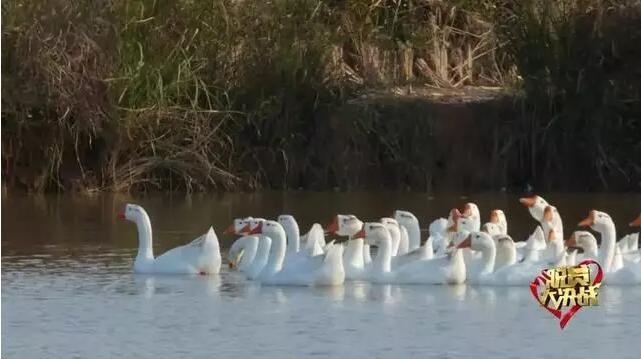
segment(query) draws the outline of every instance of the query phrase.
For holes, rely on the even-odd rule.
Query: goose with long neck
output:
[[[237,268],[239,271],[244,272],[249,269],[257,253],[259,242],[259,238],[256,236],[242,236],[233,243],[228,252],[229,268],[232,269]]]
[[[550,204],[546,200],[539,196],[534,196],[530,197],[525,197],[518,200],[529,209],[528,210],[533,218],[537,221],[543,226],[545,221],[544,218],[545,210]],[[552,222],[553,228],[555,229],[556,235],[560,238],[564,238],[563,236],[564,234],[562,221],[561,217],[556,207],[552,207],[554,214],[554,218]]]
[[[250,234],[264,234],[272,239],[271,249],[267,263],[258,278],[262,284],[289,285],[321,285],[326,286],[341,285],[344,281],[345,275],[342,260],[342,246],[335,245],[330,242],[326,255],[313,257],[308,261],[301,262],[297,265],[283,266],[286,250],[286,234],[281,224],[275,221],[266,221],[261,223],[250,231]]]
[[[334,217],[332,222],[326,226],[326,232],[329,234],[334,234],[340,236],[344,236],[348,237],[347,247],[344,252],[343,257],[344,263],[353,259],[354,257],[357,262],[359,261],[358,257],[362,255],[364,264],[369,264],[371,261],[370,245],[363,243],[362,239],[354,238],[354,234],[358,232],[362,228],[363,222],[359,220],[356,216],[351,214],[347,215],[338,214]],[[362,252],[358,252],[358,248],[362,248]]]
[[[326,231],[330,234],[348,237],[347,245],[343,253],[343,262],[346,280],[357,280],[363,278],[365,267],[365,245],[362,238],[357,238],[353,236],[362,228],[363,223],[354,215],[345,215],[339,214],[334,217],[332,222],[326,226]],[[367,249],[369,252],[369,245]]]
[[[421,240],[420,227],[419,222],[416,216],[412,213],[408,211],[396,210],[394,213],[394,218],[398,223],[398,224],[406,229],[408,233],[408,251],[412,251],[418,249],[421,245]]]
[[[363,238],[368,245],[377,246],[377,253],[373,258],[365,273],[365,277],[372,282],[381,283],[392,283],[394,280],[391,263],[392,259],[392,241],[390,233],[387,227],[381,223],[365,223],[362,227],[360,231],[355,234],[356,237]]]
[[[450,230],[454,231],[455,235],[448,245],[449,247],[459,245],[458,241],[462,240],[460,233],[466,233],[479,232],[474,228],[477,228],[478,221],[473,218],[469,216],[462,216],[457,219],[455,224]],[[469,246],[458,250],[458,252],[461,252],[465,262],[466,267],[471,266],[474,261],[480,260],[480,253],[472,250]]]
[[[249,267],[245,272],[248,279],[255,280],[259,277],[261,273],[268,261],[272,242],[271,238],[261,234],[255,235],[258,239],[258,245],[254,259]],[[260,223],[266,222],[264,218],[253,218],[248,220],[245,227],[240,232],[249,234],[254,229],[258,227]]]
[[[299,262],[309,260],[309,258],[315,255],[322,255],[323,252],[318,243],[319,239],[316,238],[317,243],[314,243],[314,247],[300,251],[300,232],[298,224],[295,218],[290,215],[280,215],[277,220],[281,225],[285,231],[286,235],[287,246],[286,255],[284,261],[284,265],[294,265]],[[319,234],[313,233],[314,236]]]
[[[599,249],[600,255],[599,257],[601,266],[606,273],[614,272],[619,269],[614,266],[614,261],[616,252],[616,229],[614,223],[611,218],[607,213],[595,210],[591,210],[586,218],[577,224],[581,227],[589,227],[597,232],[601,235],[601,245]]]
[[[402,240],[401,231],[400,227],[398,223],[395,219],[388,217],[384,217],[380,219],[380,223],[384,225],[389,232],[391,239],[391,246],[392,244],[391,253],[392,257],[404,254],[409,247],[409,243],[403,244],[402,246]]]
[[[448,234],[448,226],[449,221],[445,218],[439,218],[430,223],[429,229],[429,235],[428,240],[433,247],[432,252],[434,253],[438,253],[440,248],[446,242],[446,238]]]
[[[466,276],[468,282],[477,284],[483,281],[493,273],[496,260],[496,247],[493,238],[488,234],[484,232],[473,232],[468,234],[466,238],[462,242],[457,245],[457,249],[469,248],[481,252],[481,259],[472,265],[466,264],[467,271]]]
[[[153,253],[152,230],[150,219],[146,212],[141,206],[133,204],[127,204],[124,212],[119,214],[119,218],[134,222],[137,227],[139,244],[137,255],[134,262],[134,272],[139,273],[193,274],[214,274],[220,272],[221,258],[218,239],[214,231],[211,227],[207,233],[194,240],[189,244],[174,248],[155,258]]]
[[[519,199],[520,203],[527,207],[530,214],[535,220],[541,223],[543,219],[543,213],[545,209],[549,204],[546,200],[539,196],[533,196],[529,197],[524,197]]]
[[[248,217],[244,218],[236,218],[233,222],[222,234],[240,235],[241,237],[234,241],[228,252],[229,267],[232,269],[237,268],[239,271],[244,272],[250,267],[255,257],[258,246],[258,237],[254,236],[244,236],[243,230],[252,218],[253,217]]]
[[[599,261],[605,273],[604,283],[608,284],[641,284],[641,263],[627,263],[623,265],[620,252],[617,254],[616,239],[616,229],[614,223],[609,215],[603,211],[591,210],[587,217],[578,224],[582,227],[589,227],[597,232],[601,235],[601,245],[599,249]]]
[[[279,215],[277,220],[283,227],[285,231],[286,235],[287,245],[286,256],[290,256],[294,255],[298,253],[300,249],[300,230],[297,222],[293,216],[289,215]]]

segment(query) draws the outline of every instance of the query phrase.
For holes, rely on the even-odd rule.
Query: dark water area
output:
[[[274,218],[281,214],[295,215],[303,234],[315,221],[325,226],[336,213],[353,213],[364,221],[374,221],[392,214],[395,209],[409,210],[418,217],[422,229],[427,229],[431,221],[439,217],[446,217],[451,208],[458,207],[469,201],[477,203],[480,209],[483,222],[488,221],[490,209],[502,209],[508,218],[509,232],[515,240],[525,240],[535,227],[535,223],[525,208],[518,201],[519,195],[489,193],[466,196],[454,195],[433,196],[420,193],[391,191],[393,192],[263,192],[247,194],[204,195],[163,195],[134,198],[122,195],[103,195],[92,197],[66,195],[20,196],[8,195],[2,199],[2,255],[46,253],[52,245],[62,251],[77,249],[79,245],[93,245],[111,248],[137,248],[136,228],[132,223],[119,221],[116,216],[126,203],[136,203],[143,206],[151,217],[156,254],[203,234],[211,225],[215,229],[224,248],[229,246],[234,238],[222,235],[222,231],[237,217],[249,216]],[[567,238],[578,222],[587,216],[589,210],[596,209],[609,213],[615,221],[620,236],[629,232],[627,224],[636,217],[641,209],[641,194],[551,194],[541,195],[558,208],[564,222],[565,234]]]
[[[415,212],[425,229],[436,216],[445,216],[450,208],[472,200],[478,204],[485,221],[491,208],[502,208],[507,215],[512,236],[522,241],[536,226],[515,195],[490,193],[466,197],[446,195],[432,197],[419,193],[397,192],[266,192],[250,194],[130,197],[118,195],[103,195],[94,197],[54,196],[5,196],[2,201],[2,356],[8,358],[212,357],[250,357],[295,358],[304,356],[365,358],[378,357],[552,357],[562,353],[566,357],[637,357],[637,339],[641,333],[641,314],[638,310],[641,287],[605,287],[600,294],[600,307],[583,309],[563,332],[555,319],[536,305],[527,288],[509,287],[376,285],[363,282],[348,282],[337,288],[264,287],[224,267],[217,276],[144,276],[132,274],[131,268],[137,247],[135,225],[115,218],[126,202],[143,204],[152,219],[155,253],[186,243],[213,225],[225,250],[234,239],[221,233],[234,217],[251,215],[272,218],[283,212],[295,215],[304,233],[314,221],[325,224],[335,213],[354,213],[364,220],[375,220],[400,208]],[[641,195],[542,194],[562,213],[567,237],[591,208],[607,211],[616,221],[619,237],[630,232],[626,224],[640,212]]]

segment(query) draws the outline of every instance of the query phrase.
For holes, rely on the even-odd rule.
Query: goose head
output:
[[[253,218],[251,217],[247,217],[243,218],[238,218],[234,219],[232,223],[223,233],[224,234],[243,235],[244,233],[242,232],[244,227],[249,223],[247,222]]]
[[[448,228],[448,232],[457,232],[466,231],[470,232],[474,230],[473,229],[474,224],[472,219],[467,217],[459,217],[453,225]]]
[[[497,248],[497,251],[502,251],[506,252],[511,251],[516,251],[516,248],[514,240],[508,235],[500,235],[493,237],[495,240]]]
[[[578,247],[584,250],[595,250],[598,248],[597,241],[593,234],[588,231],[575,231],[567,241],[566,239],[566,247]]]
[[[629,223],[629,226],[633,227],[637,227],[641,228],[641,214],[639,214],[639,216],[633,221]]]
[[[498,224],[490,222],[486,223],[482,226],[481,231],[490,235],[491,236],[500,235],[502,232]]]
[[[146,211],[144,210],[142,206],[134,204],[126,204],[124,212],[118,213],[118,218],[121,219],[126,220],[137,223],[138,221],[147,217]]]
[[[532,196],[530,197],[524,197],[519,199],[519,202],[527,207],[532,217],[536,219],[537,221],[541,221],[543,216],[543,212],[545,208],[548,204],[546,200],[539,196]]]
[[[261,218],[250,218],[245,220],[245,225],[239,232],[239,233],[244,234],[257,234],[252,232],[259,227],[262,223],[266,221],[265,219]]]
[[[391,236],[387,228],[383,223],[371,222],[366,222],[362,227],[354,236],[356,238],[364,238],[366,244],[373,245],[378,245],[382,241],[391,241]]]
[[[384,217],[380,219],[380,223],[386,226],[393,226],[397,228],[399,228],[399,223],[396,219],[388,217]]]
[[[299,227],[297,222],[293,216],[291,215],[284,214],[278,216],[277,221],[286,229],[290,229],[295,230],[298,234],[299,230]]]
[[[331,223],[326,226],[325,231],[330,234],[333,234],[341,236],[352,236],[356,233],[363,227],[363,223],[354,215],[347,215],[337,214],[333,219]]]
[[[264,220],[260,221],[253,221],[253,226],[249,232],[249,234],[255,235],[262,234],[266,236],[270,237],[270,234],[278,235],[284,238],[285,237],[285,233],[284,229],[280,223],[276,221],[268,220]]]
[[[608,214],[604,212],[595,210],[591,210],[586,218],[577,225],[580,227],[589,227],[594,230],[601,233],[605,231],[610,228],[614,228],[614,222]]]
[[[470,248],[474,250],[480,251],[484,251],[489,250],[495,247],[494,241],[492,237],[488,234],[484,232],[472,232],[467,235],[464,240],[457,244],[456,246],[458,249],[465,248]]]
[[[399,223],[397,224],[402,225],[409,229],[410,226],[416,226],[420,223],[419,222],[416,216],[412,213],[408,211],[398,210],[397,209],[394,213],[394,219]]]
[[[466,217],[480,217],[480,212],[478,207],[475,203],[469,202],[464,205],[462,212],[461,210],[462,215]]]
[[[505,223],[507,222],[506,217],[503,211],[499,209],[495,209],[490,212],[490,223],[498,224]]]

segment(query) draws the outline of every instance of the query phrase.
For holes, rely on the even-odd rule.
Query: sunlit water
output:
[[[262,287],[225,268],[219,276],[140,276],[130,273],[137,242],[133,225],[115,220],[115,214],[130,197],[8,197],[2,199],[2,356],[9,358],[126,358],[133,357],[202,358],[245,357],[298,358],[303,356],[385,358],[428,357],[446,358],[523,357],[638,357],[638,340],[641,334],[641,287],[607,287],[601,291],[599,307],[582,309],[562,332],[556,319],[539,308],[527,288],[496,288],[465,286],[404,286],[349,283],[337,288]],[[492,207],[503,208],[507,213],[513,235],[521,240],[535,225],[513,195],[484,195],[465,198],[450,196],[436,197],[402,192],[398,193],[271,193],[251,195],[184,197],[155,197],[135,200],[147,209],[152,219],[156,253],[188,241],[214,225],[225,248],[233,239],[219,235],[235,216],[256,215],[271,217],[286,212],[296,215],[304,232],[313,221],[326,222],[335,212],[351,212],[368,221],[388,214],[397,207],[413,211],[422,219],[445,215],[448,209],[471,199],[480,205],[484,218]],[[630,231],[623,225],[639,212],[640,196],[548,195],[564,216],[566,236],[591,207],[606,210],[616,219],[621,236]]]

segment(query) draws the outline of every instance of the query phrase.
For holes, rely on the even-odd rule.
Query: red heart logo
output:
[[[562,330],[577,312],[583,307],[577,303],[564,312],[556,308],[552,307],[541,301],[541,297],[539,293],[539,286],[542,285],[546,286],[552,279],[549,275],[549,269],[544,269],[530,284],[530,290],[535,299],[539,304],[553,315],[560,320],[560,326]],[[573,267],[566,267],[569,268],[578,268],[584,265],[588,266],[591,265],[595,265],[597,270],[596,274],[590,286],[595,286],[598,288],[603,278],[603,272],[601,267],[598,262],[590,259],[586,259]]]

